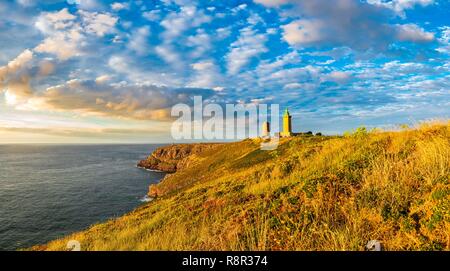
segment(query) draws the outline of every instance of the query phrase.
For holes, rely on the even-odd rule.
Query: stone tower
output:
[[[268,122],[263,122],[262,127],[262,137],[270,137],[270,123]]]
[[[281,137],[289,137],[293,135],[292,130],[291,116],[288,111],[287,107],[283,115],[283,130],[280,134]]]

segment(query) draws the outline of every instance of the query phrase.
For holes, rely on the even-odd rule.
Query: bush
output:
[[[362,126],[354,130],[346,131],[344,133],[344,137],[354,137],[358,138],[367,136],[368,135],[368,131],[367,131],[366,127]]]

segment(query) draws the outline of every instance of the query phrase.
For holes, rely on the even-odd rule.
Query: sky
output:
[[[233,104],[279,104],[281,109],[288,107],[293,117],[293,131],[310,131],[335,134],[361,126],[387,128],[397,125],[450,117],[450,1],[446,0],[238,0],[164,0],[130,1],[70,0],[0,0],[0,143],[134,143],[171,142],[170,129],[173,120],[170,116],[172,106],[179,103],[191,104],[194,96],[202,96],[204,103]]]

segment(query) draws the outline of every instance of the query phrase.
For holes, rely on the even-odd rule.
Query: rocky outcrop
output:
[[[211,150],[222,144],[217,143],[199,143],[195,144],[174,144],[158,148],[146,159],[139,162],[138,166],[146,169],[162,171],[168,173],[174,173],[190,166],[190,164],[194,162],[197,156],[206,151]],[[150,185],[148,195],[151,197],[156,197],[162,194],[157,183]],[[167,174],[162,181],[166,180],[171,174]]]
[[[215,143],[199,143],[197,144],[175,144],[162,147],[157,149],[146,159],[139,162],[138,166],[146,169],[157,170],[169,173],[173,173],[184,168],[189,166],[189,165],[192,160],[191,158],[205,151],[210,150],[221,144]]]

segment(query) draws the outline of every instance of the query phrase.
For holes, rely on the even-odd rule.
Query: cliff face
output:
[[[199,156],[209,151],[213,151],[224,144],[214,143],[200,143],[196,144],[175,144],[158,148],[146,159],[139,162],[138,167],[154,170],[157,170],[169,173],[174,173],[187,168],[197,161],[201,160]],[[166,189],[161,189],[160,184],[154,184],[149,187],[148,195],[152,197],[156,197],[164,193]],[[164,183],[172,174],[167,174],[161,182]]]
[[[205,151],[213,149],[221,144],[214,143],[206,144],[200,143],[198,144],[175,144],[158,148],[148,157],[146,159],[139,162],[137,166],[148,169],[163,171],[169,173],[173,173],[189,166],[195,156],[200,154]]]

